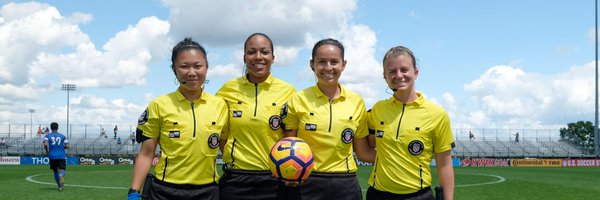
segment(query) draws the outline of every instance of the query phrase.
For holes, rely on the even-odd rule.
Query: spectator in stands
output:
[[[469,132],[469,139],[472,140],[476,137],[474,135],[470,130]]]
[[[136,132],[132,132],[130,136],[132,146],[134,146],[136,138],[135,133]]]
[[[515,143],[518,143],[519,141],[519,134],[520,133],[516,132],[515,137]]]
[[[64,183],[64,179],[66,167],[66,162],[65,149],[69,149],[69,142],[67,138],[62,134],[58,132],[58,123],[52,122],[50,126],[52,132],[44,137],[44,146],[45,152],[49,159],[50,167],[54,173],[54,178],[58,186],[59,191],[63,190]]]
[[[101,137],[107,138],[106,132],[104,128],[101,128],[100,134],[100,138],[103,138]]]
[[[0,139],[0,149],[7,149],[7,145],[4,137]]]
[[[425,98],[422,93],[416,92],[415,85],[419,72],[413,51],[401,45],[388,50],[383,59],[383,75],[388,86],[393,92],[393,97],[378,101],[368,114],[368,120],[369,132],[376,136],[377,163],[369,180],[370,187],[367,192],[367,199],[433,199],[433,195],[431,190],[432,182],[430,163],[435,158],[438,177],[439,182],[443,189],[443,200],[452,200],[454,191],[454,175],[451,154],[454,143],[450,120],[446,111]]]
[[[49,134],[50,132],[50,128],[48,127],[47,126],[44,130],[44,136]]]
[[[114,132],[114,139],[118,138],[117,137],[118,128],[116,124],[113,130]]]
[[[38,128],[37,135],[38,138],[41,138],[44,133],[44,132],[41,127],[41,124]]]
[[[120,137],[117,138],[117,143],[118,145],[122,144],[122,141]]]
[[[178,89],[171,93],[160,96],[151,101],[146,109],[138,119],[138,125],[136,131],[136,140],[142,144],[135,162],[131,186],[128,195],[128,199],[139,199],[142,186],[151,168],[157,145],[161,145],[160,157],[155,167],[155,175],[151,185],[145,185],[144,188],[150,188],[149,199],[204,199],[215,200],[219,199],[219,190],[216,183],[219,178],[216,168],[216,160],[219,150],[220,136],[224,127],[227,127],[228,108],[224,100],[210,94],[203,89],[208,67],[206,50],[199,44],[190,38],[185,38],[172,49],[171,68],[175,75],[175,81],[179,83]]]

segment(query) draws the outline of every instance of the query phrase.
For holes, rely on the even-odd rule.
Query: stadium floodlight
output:
[[[30,117],[30,137],[33,138],[33,131],[32,114],[36,112],[35,111],[34,109],[29,109]]]
[[[594,29],[596,34],[594,34],[595,36],[596,60],[594,60],[594,62],[596,66],[596,70],[594,74],[594,78],[596,82],[596,87],[593,89],[596,89],[596,96],[594,104],[595,108],[596,106],[596,111],[594,114],[595,119],[594,126],[594,147],[596,155],[596,157],[600,157],[600,134],[598,131],[598,0],[596,0],[595,3],[594,11],[595,15],[594,16],[594,20],[596,24],[596,28]]]
[[[71,137],[71,135],[69,133],[69,108],[70,104],[69,102],[70,94],[69,96],[70,91],[75,91],[76,89],[76,85],[74,84],[62,84],[62,91],[67,91],[67,121],[66,128],[67,126],[66,133],[69,136],[67,137]]]

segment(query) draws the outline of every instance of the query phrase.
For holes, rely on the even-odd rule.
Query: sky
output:
[[[0,1],[0,127],[10,124],[48,124],[53,121],[63,124],[67,122],[67,95],[69,104],[69,123],[83,125],[135,125],[138,118],[152,99],[175,90],[178,86],[169,66],[172,46],[186,37],[191,37],[207,48],[209,67],[205,90],[214,95],[225,81],[243,76],[243,43],[251,33],[264,32],[273,39],[275,60],[271,70],[274,76],[290,83],[298,90],[314,85],[317,81],[308,66],[312,46],[320,39],[335,38],[345,45],[347,65],[339,81],[343,86],[362,95],[368,110],[375,102],[392,96],[383,79],[382,57],[389,48],[401,45],[409,48],[414,52],[420,72],[416,82],[416,89],[448,112],[453,128],[540,129],[557,129],[577,121],[594,121],[595,73],[594,1],[419,1],[397,0],[368,1],[350,0],[256,0],[250,1],[168,0]],[[61,91],[62,84],[76,84],[76,91]]]

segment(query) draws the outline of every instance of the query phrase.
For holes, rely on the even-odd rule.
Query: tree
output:
[[[565,141],[575,145],[583,147],[586,151],[586,153],[592,153],[594,149],[594,126],[592,122],[588,121],[578,121],[574,123],[569,123],[566,128],[560,128],[560,137],[562,141]]]

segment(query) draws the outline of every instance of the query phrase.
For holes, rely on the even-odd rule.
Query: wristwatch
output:
[[[139,191],[132,188],[130,188],[128,192],[128,194],[135,193],[141,193]]]

